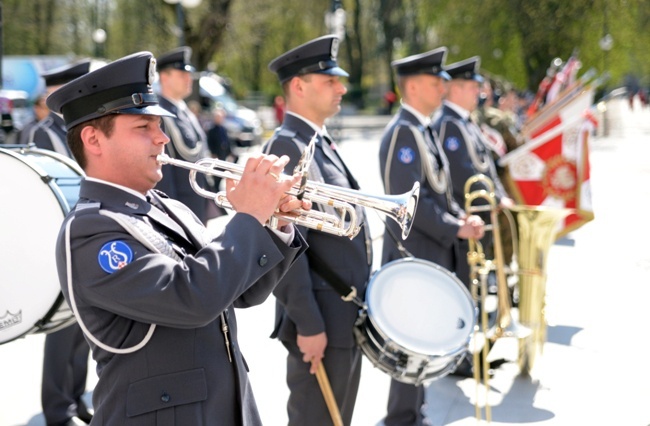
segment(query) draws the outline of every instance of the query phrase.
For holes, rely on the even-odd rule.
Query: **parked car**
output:
[[[19,130],[23,128],[25,124],[29,123],[34,117],[30,102],[28,98],[29,96],[27,92],[22,90],[0,90],[0,109],[3,115],[3,120],[2,127],[8,129],[8,131],[15,130]],[[14,129],[9,129],[10,126]]]
[[[239,105],[221,82],[219,77],[215,74],[211,73],[201,73],[196,81],[194,93],[198,93],[202,107],[207,111],[212,110],[215,106],[219,106],[226,111],[226,117],[224,125],[228,133],[229,138],[239,147],[249,147],[261,144],[263,131],[261,121],[254,110]]]

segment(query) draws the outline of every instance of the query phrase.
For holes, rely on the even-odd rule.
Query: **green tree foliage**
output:
[[[610,87],[620,85],[630,76],[635,76],[646,86],[650,84],[650,56],[647,47],[650,43],[650,2],[645,0],[469,0],[462,2],[451,0],[341,0],[347,15],[345,39],[341,46],[338,60],[350,74],[348,100],[361,107],[379,102],[382,93],[394,86],[390,61],[442,46],[449,47],[448,63],[480,55],[483,70],[520,88],[535,91],[554,57],[565,60],[576,51],[583,64],[583,72],[590,68],[611,74]],[[2,0],[4,15],[4,55],[65,54],[76,56],[102,56],[111,60],[139,50],[148,50],[159,54],[178,45],[177,9],[161,0]],[[324,16],[331,6],[331,1],[257,0],[203,0],[198,8],[186,10],[181,25],[185,42],[195,50],[193,59],[198,68],[214,70],[231,80],[238,96],[261,92],[270,98],[281,91],[277,81],[266,67],[272,59],[289,49],[328,32]],[[104,28],[107,34],[106,42],[99,46],[92,41],[92,32],[97,28]],[[600,41],[608,33],[613,39],[611,50],[602,50]]]

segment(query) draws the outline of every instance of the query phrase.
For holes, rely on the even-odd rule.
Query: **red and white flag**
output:
[[[574,213],[566,217],[557,231],[558,238],[594,219],[591,196],[588,136],[594,131],[596,121],[590,110],[594,94],[593,87],[580,86],[560,95],[556,103],[547,105],[542,114],[535,122],[534,127],[528,127],[526,135],[529,141],[500,159],[498,164],[508,167],[510,188],[519,203],[527,205],[574,209]]]

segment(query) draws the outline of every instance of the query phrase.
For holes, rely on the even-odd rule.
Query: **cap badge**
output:
[[[338,53],[339,45],[339,40],[338,38],[334,38],[332,39],[331,50],[331,57],[334,59],[336,59]]]
[[[149,63],[148,74],[148,84],[151,85],[153,84],[155,80],[156,64],[156,60],[155,58],[151,58]]]

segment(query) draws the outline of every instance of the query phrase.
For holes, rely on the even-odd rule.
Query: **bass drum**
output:
[[[81,168],[71,159],[51,151],[22,146],[7,146],[0,149],[0,199],[2,203],[0,210],[0,320],[0,345],[32,333],[48,333],[65,327],[76,321],[61,293],[55,259],[55,245],[60,228],[65,216],[78,199],[80,182],[84,174]]]
[[[366,302],[355,325],[355,337],[362,351],[376,367],[400,382],[416,385],[425,384],[453,372],[467,352],[470,339],[477,321],[477,309],[470,294],[460,280],[447,270],[434,263],[420,259],[406,258],[387,263],[372,277],[366,291]]]

